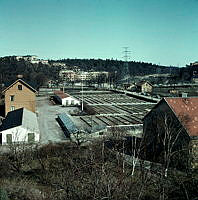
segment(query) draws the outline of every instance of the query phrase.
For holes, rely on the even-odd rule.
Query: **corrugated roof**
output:
[[[62,99],[69,97],[71,95],[69,95],[65,93],[62,92],[64,91],[54,91],[54,95],[55,95]]]
[[[62,113],[58,115],[58,117],[61,121],[65,127],[69,132],[70,133],[75,133],[79,130],[78,129],[75,125],[74,123],[67,114],[63,113]]]
[[[177,98],[164,98],[167,103],[172,110],[179,119],[182,124],[185,128],[189,135],[190,136],[198,136],[198,97],[179,98],[175,97]]]

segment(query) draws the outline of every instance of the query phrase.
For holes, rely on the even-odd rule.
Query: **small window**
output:
[[[15,106],[11,106],[11,109],[9,110],[14,111],[15,110]]]
[[[11,95],[10,97],[10,101],[14,101],[14,95]]]
[[[18,85],[18,90],[22,90],[22,85]]]
[[[35,140],[35,134],[33,133],[28,133],[28,143],[33,143]]]
[[[12,134],[7,134],[6,136],[6,140],[7,144],[12,144]]]

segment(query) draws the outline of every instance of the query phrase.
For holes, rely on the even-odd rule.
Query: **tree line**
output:
[[[87,71],[93,70],[94,71],[104,71],[113,72],[117,71],[118,73],[122,73],[124,69],[125,71],[126,66],[125,62],[120,60],[106,59],[107,60],[99,59],[68,59],[70,58],[66,59],[58,60],[58,62],[64,63],[69,66],[79,66],[82,70]],[[170,68],[174,68],[175,67],[162,66],[150,63],[141,62],[129,61],[128,63],[127,61],[128,68],[130,75],[145,75],[159,73],[168,73],[170,72]]]
[[[6,57],[0,58],[0,84],[5,84],[5,86],[9,85],[15,81],[17,77],[17,75],[22,75],[24,80],[26,81],[32,86],[37,89],[42,85],[48,80],[50,79],[54,80],[58,79],[58,74],[59,68],[55,67],[50,67],[49,65],[41,64],[43,63],[33,64],[31,63],[22,59],[18,60],[17,61],[15,57],[9,56],[10,57]]]
[[[42,63],[34,64],[31,63],[22,59],[18,60],[13,56],[9,56],[0,58],[0,84],[3,83],[8,85],[15,81],[18,74],[23,75],[23,79],[37,89],[42,85],[48,81],[46,80],[59,80],[59,71],[64,67],[60,66],[56,66],[52,65],[54,62],[58,62],[66,64],[69,69],[73,69],[73,66],[77,66],[81,71],[105,71],[110,72],[111,76],[116,76],[119,80],[123,75],[127,74],[131,76],[135,76],[137,75],[141,76],[150,74],[161,73],[169,73],[171,69],[176,70],[176,68],[164,66],[160,66],[155,64],[149,63],[130,61],[126,63],[120,60],[113,60],[108,59],[104,60],[100,59],[73,59],[51,60],[49,61],[49,65],[43,64]]]

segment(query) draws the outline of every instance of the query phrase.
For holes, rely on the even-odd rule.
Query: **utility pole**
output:
[[[82,109],[81,107],[83,113],[84,108],[83,101],[83,71],[81,74],[81,82],[82,96],[82,105],[81,103]]]
[[[124,57],[124,76],[128,77],[127,78],[127,82],[129,82],[129,79],[130,75],[129,75],[128,60],[129,60],[131,51],[127,50],[130,48],[128,47],[122,47],[124,48],[123,55],[124,53],[123,59]]]

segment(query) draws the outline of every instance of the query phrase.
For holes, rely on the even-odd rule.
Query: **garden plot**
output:
[[[95,105],[97,106],[92,106],[90,107],[94,110],[96,114],[117,114],[122,113],[119,111],[121,110],[114,107],[115,106],[107,105],[97,105],[99,106]]]
[[[141,103],[146,103],[145,101],[137,99],[136,98],[127,96],[123,94],[92,94],[93,95],[87,94],[89,95],[84,94],[83,96],[84,102],[90,105],[94,104],[124,104]],[[76,98],[80,100],[82,99],[82,95],[74,95],[75,97]]]
[[[95,115],[89,116],[78,116],[76,120],[77,122],[78,120],[80,124],[83,124],[82,128],[83,127],[88,130],[93,129],[95,128],[93,127],[102,127],[125,126],[129,126],[138,125],[142,124],[142,120],[144,116],[155,104],[149,103],[143,100],[135,99],[137,98],[127,96],[123,94],[113,94],[115,93],[110,94],[106,93],[107,94],[96,94],[92,93],[94,94],[87,94],[83,96],[84,100],[84,102],[88,104],[93,110],[95,113]],[[80,99],[82,95],[75,95],[76,98]]]
[[[122,115],[118,116],[81,116],[76,117],[76,121],[78,119],[83,124],[84,122],[84,128],[86,129],[90,129],[94,127],[94,126],[98,126],[105,127],[110,126],[127,125],[142,124],[142,121],[140,117],[129,115]]]
[[[143,104],[139,104],[125,105],[90,105],[90,106],[94,111],[96,114],[97,115],[115,115],[124,114],[128,115],[141,114],[144,116],[147,112],[148,113],[155,104],[147,103]]]
[[[120,112],[125,112],[129,114],[142,114],[143,116],[150,111],[155,104],[150,103],[147,103],[143,104],[138,104],[128,105],[114,106],[118,109],[122,111]]]
[[[140,125],[142,128],[142,120],[145,115],[155,104],[149,103],[146,101],[142,100],[132,97],[130,97],[124,94],[112,93],[86,93],[84,90],[83,97],[84,103],[89,105],[92,110],[94,111],[95,115],[71,116],[75,125],[80,129],[78,130],[83,130],[90,133],[97,132],[105,129],[109,127],[134,127],[131,129],[135,130],[135,126],[139,130]],[[79,100],[82,100],[82,94],[76,93],[72,95]]]

